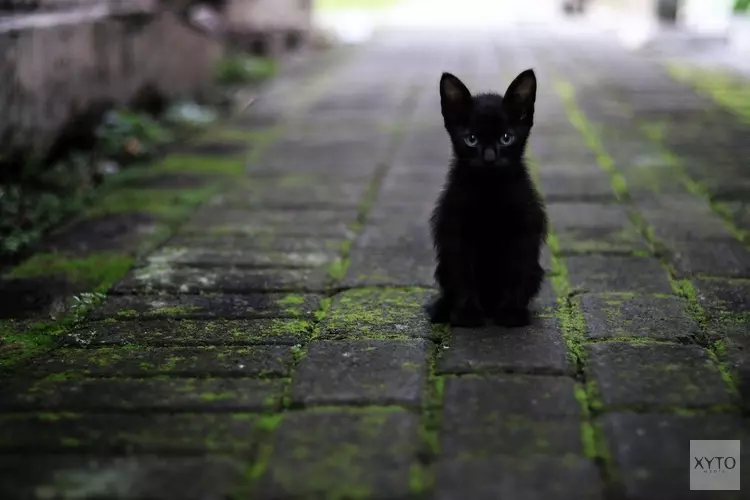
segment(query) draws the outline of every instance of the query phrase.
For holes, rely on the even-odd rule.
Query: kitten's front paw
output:
[[[512,309],[499,309],[493,316],[494,323],[499,326],[502,326],[510,328],[528,326],[531,322],[531,315],[529,309],[514,308]]]
[[[452,311],[450,318],[450,324],[454,327],[459,327],[472,328],[482,326],[484,325],[484,317],[482,313],[478,308],[470,307],[463,307]]]

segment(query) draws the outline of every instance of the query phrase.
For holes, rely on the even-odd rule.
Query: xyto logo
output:
[[[724,474],[736,468],[736,459],[730,456],[730,457],[715,456],[713,457],[694,457],[694,470],[700,471],[705,474]]]

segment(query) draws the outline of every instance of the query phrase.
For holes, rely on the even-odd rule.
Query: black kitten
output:
[[[525,70],[511,83],[504,97],[493,93],[473,95],[458,78],[446,72],[442,75],[440,83],[441,104],[445,127],[451,139],[454,154],[446,184],[439,198],[431,219],[433,241],[437,255],[436,279],[441,289],[441,295],[430,307],[431,321],[437,323],[449,322],[455,326],[480,326],[486,317],[503,326],[523,326],[530,322],[529,305],[540,289],[544,274],[539,262],[541,247],[546,239],[547,223],[543,202],[534,187],[523,159],[526,144],[532,127],[536,92],[536,78],[533,70]]]

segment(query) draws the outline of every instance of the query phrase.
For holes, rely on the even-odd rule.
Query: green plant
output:
[[[217,67],[217,79],[218,83],[226,85],[249,83],[255,83],[266,79],[272,76],[276,71],[276,62],[270,59],[261,57],[255,57],[239,54],[229,54],[220,60]]]
[[[734,12],[737,12],[742,13],[750,11],[750,0],[735,0],[734,8]]]
[[[66,161],[47,168],[37,162],[27,162],[23,167],[19,177],[16,181],[0,187],[0,254],[13,254],[34,243],[46,232],[80,207],[83,203],[86,195],[92,188],[93,164],[82,156],[75,156]]]
[[[113,162],[104,162],[103,159],[114,160],[115,168],[120,165],[151,160],[162,145],[177,138],[179,126],[189,125],[193,130],[204,126],[215,119],[215,113],[210,109],[184,103],[172,116],[167,116],[167,128],[147,115],[124,109],[110,110],[95,130],[96,142],[92,150],[82,151],[50,165],[41,159],[33,156],[33,151],[16,154],[6,151],[0,153],[0,257],[18,254],[38,241],[43,235],[86,206],[103,177]]]
[[[115,159],[123,162],[150,156],[153,152],[154,147],[172,139],[171,133],[150,117],[126,110],[112,110],[105,115],[104,121],[97,129],[96,134],[99,142],[97,148],[99,153],[105,157]]]

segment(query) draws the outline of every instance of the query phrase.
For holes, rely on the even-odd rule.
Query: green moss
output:
[[[174,220],[183,218],[197,205],[211,197],[219,188],[219,184],[212,184],[205,187],[193,189],[119,189],[105,195],[94,205],[85,212],[85,216],[92,218],[111,214],[128,213],[150,213],[163,217],[168,220]]]
[[[423,495],[428,493],[432,490],[435,480],[434,473],[430,467],[420,464],[412,464],[409,473],[409,484],[410,492],[415,495]]]
[[[590,149],[596,154],[598,166],[610,175],[612,189],[617,199],[623,201],[629,199],[627,184],[621,173],[617,171],[614,160],[605,149],[595,128],[588,120],[578,106],[576,101],[575,90],[568,82],[558,81],[555,85],[556,90],[561,99],[569,120],[579,132]]]
[[[556,84],[556,89],[562,100],[570,121],[577,129],[593,152],[597,155],[599,166],[610,174],[614,191],[619,199],[624,200],[629,198],[626,185],[621,175],[616,169],[614,162],[603,146],[597,133],[577,106],[574,89],[569,83],[561,81]],[[669,278],[675,294],[685,299],[689,312],[701,327],[701,332],[706,332],[708,327],[708,318],[698,301],[696,292],[691,282],[687,280],[675,279],[676,274],[672,265],[664,258],[669,252],[655,236],[653,229],[638,213],[631,212],[631,219],[647,243],[653,255],[660,257],[661,263],[669,272]],[[642,132],[660,147],[662,159],[670,168],[675,177],[679,178],[689,191],[706,199],[716,213],[722,214],[713,202],[707,189],[690,178],[676,156],[661,145],[662,140],[669,131],[663,123],[641,126]],[[722,362],[714,344],[705,333],[697,339],[700,344],[708,348],[720,371],[730,391],[736,394],[737,388],[729,370]],[[574,332],[580,329],[579,319],[575,310],[562,308],[560,319],[564,331],[569,330]],[[723,214],[724,224],[743,242],[747,237],[744,231],[739,230],[731,221],[728,214]],[[685,79],[686,73],[682,69],[676,77]],[[575,339],[575,335],[563,333],[566,337]],[[563,283],[557,288],[563,288]]]
[[[79,447],[83,444],[81,440],[79,439],[67,437],[63,437],[60,441],[61,446],[66,447]]]
[[[78,413],[68,412],[39,412],[35,415],[40,421],[47,422],[57,422],[65,420],[73,420],[78,419],[82,417],[82,415]]]
[[[442,421],[442,414],[444,397],[445,377],[434,375],[434,361],[430,366],[428,378],[429,382],[426,388],[426,393],[423,399],[423,416],[421,426],[421,435],[425,450],[430,456],[436,457],[439,453],[440,448],[439,441],[439,434]]]
[[[169,236],[174,223],[187,216],[190,210],[213,195],[222,186],[219,181],[194,189],[127,189],[128,181],[148,180],[148,178],[173,173],[177,175],[194,173],[244,175],[246,162],[258,157],[282,132],[284,128],[276,126],[259,131],[248,132],[219,127],[211,129],[199,140],[236,139],[252,141],[253,149],[249,154],[235,158],[182,155],[169,156],[156,164],[143,167],[133,166],[109,178],[99,189],[93,204],[83,215],[91,218],[114,213],[143,212],[153,213],[167,220],[137,246],[136,255],[144,255]],[[28,277],[61,274],[92,291],[104,290],[120,279],[132,266],[133,258],[114,252],[100,252],[84,257],[73,257],[60,254],[37,254],[11,271],[9,277]],[[62,317],[43,325],[21,325],[10,322],[0,323],[0,371],[7,371],[55,346],[54,337],[72,328],[97,301],[74,303],[74,308],[63,313]],[[181,307],[164,309],[163,312],[181,314],[198,308]],[[129,318],[139,316],[136,310],[124,310],[117,313],[117,318]],[[286,328],[309,331],[309,325],[300,323]],[[118,321],[115,317],[108,321]]]
[[[241,157],[236,158],[220,156],[215,157],[203,156],[179,155],[170,155],[152,167],[153,172],[186,174],[184,173],[199,174],[226,175],[240,175],[245,173],[245,159]]]
[[[180,305],[182,306],[164,307],[160,307],[158,310],[158,314],[166,316],[181,316],[188,315],[196,311],[200,310],[200,306],[196,306]]]
[[[281,423],[283,419],[283,415],[279,414],[269,415],[259,418],[256,424],[256,428],[264,432],[270,432],[275,430]]]
[[[301,305],[305,303],[305,298],[301,295],[293,293],[284,296],[279,302],[279,306],[297,306]]]
[[[586,343],[586,326],[580,303],[572,296],[573,290],[568,277],[568,273],[561,252],[560,239],[552,227],[547,242],[552,258],[552,274],[550,278],[557,298],[556,318],[566,344],[570,361],[580,375],[585,379],[587,359],[584,347]],[[612,478],[616,472],[611,459],[605,438],[592,422],[593,415],[603,408],[593,383],[589,382],[582,385],[577,384],[574,389],[574,395],[581,409],[582,417],[580,425],[580,436],[584,454],[589,458],[603,463],[606,477]],[[613,161],[603,150],[596,136],[588,134],[587,142],[597,152],[602,168],[614,169]],[[613,188],[618,198],[628,198],[623,178],[620,182],[621,177],[615,176],[613,180]],[[587,125],[582,113],[573,108],[571,121],[578,124],[579,131]],[[573,94],[573,87],[568,85],[560,85],[557,91],[570,103]],[[633,294],[611,294],[606,297],[619,303]],[[531,160],[532,174],[538,183],[538,164]]]
[[[750,84],[747,79],[741,77],[725,71],[678,63],[668,63],[667,68],[671,76],[677,80],[692,87],[699,93],[708,97],[731,113],[735,114],[742,122],[750,123],[750,105],[748,99],[750,95]]]
[[[649,138],[658,149],[661,157],[662,163],[670,167],[668,172],[672,179],[677,179],[692,193],[704,199],[715,213],[720,216],[726,226],[737,239],[746,243],[750,243],[750,233],[737,226],[732,219],[731,214],[721,203],[713,200],[710,190],[700,183],[691,178],[679,158],[671,151],[664,147],[664,141],[671,131],[667,123],[640,123],[639,126],[644,135]],[[725,97],[733,94],[725,75],[712,74],[704,70],[677,65],[670,68],[673,77],[684,82],[693,84],[698,91],[718,99],[726,108],[729,102],[721,102]],[[735,101],[728,109],[732,112],[739,112],[741,117],[750,123],[750,106],[747,105],[750,94],[750,85],[744,82],[742,90],[734,96],[740,96],[745,105],[739,105]]]
[[[84,258],[75,258],[59,253],[38,253],[10,271],[6,276],[12,278],[24,278],[46,276],[62,275],[72,282],[85,285],[97,290],[106,289],[122,277],[132,266],[134,258],[115,252],[100,252],[91,254]]]
[[[585,341],[586,327],[583,315],[578,302],[574,300],[561,299],[558,304],[556,314],[560,329],[568,349],[568,355],[573,365],[580,370],[585,363],[585,352],[583,346]]]
[[[202,135],[196,139],[197,143],[205,142],[224,141],[247,141],[249,146],[258,143],[264,143],[274,139],[279,135],[280,127],[271,127],[267,129],[257,130],[247,130],[240,128],[234,128],[224,125],[208,128]]]
[[[670,284],[676,296],[684,298],[687,304],[688,311],[699,324],[704,331],[708,325],[708,317],[698,300],[697,292],[693,284],[689,280],[683,279],[671,279]]]
[[[667,124],[653,120],[643,124],[641,128],[645,135],[649,138],[654,141],[662,141],[665,135],[665,129]]]
[[[436,365],[441,352],[441,347],[448,338],[448,334],[443,335],[440,331],[440,336],[436,337],[437,346],[433,348],[431,355],[428,361],[428,379],[422,399],[422,410],[420,422],[420,437],[422,452],[427,459],[427,463],[415,464],[410,471],[410,491],[416,495],[426,494],[431,491],[435,483],[435,472],[433,463],[440,454],[440,433],[442,425],[444,401],[445,378],[436,374]],[[448,325],[439,325],[443,329],[449,330]]]
[[[322,413],[328,415],[335,413],[347,415],[359,421],[359,425],[350,430],[355,437],[353,442],[347,438],[342,441],[321,440],[331,433],[323,429],[299,429],[285,428],[291,440],[291,448],[282,450],[274,450],[269,447],[262,450],[262,458],[247,472],[249,482],[254,482],[264,475],[273,482],[283,486],[293,484],[302,486],[294,489],[325,494],[325,498],[338,499],[371,498],[371,472],[362,468],[363,460],[367,461],[371,452],[382,453],[380,438],[387,429],[390,418],[394,413],[403,413],[403,409],[395,407],[372,407],[360,408],[318,407],[313,409],[305,410],[306,414]],[[411,449],[408,444],[395,443],[388,449],[394,454]],[[282,457],[279,462],[274,461],[274,467],[269,469],[268,464],[277,451]]]
[[[581,436],[584,453],[587,457],[593,460],[598,459],[597,438],[593,426],[590,422],[584,421],[581,424]]]
[[[297,366],[302,359],[306,356],[306,349],[299,345],[295,345],[290,348],[292,353],[293,361],[293,366]]]
[[[707,351],[709,356],[714,363],[727,387],[728,391],[735,399],[739,398],[740,392],[739,385],[734,374],[724,361],[724,356],[725,344],[720,340],[709,343]]]
[[[637,249],[641,244],[641,236],[635,228],[631,226],[626,227],[610,231],[599,231],[592,235],[591,231],[583,230],[568,230],[556,235],[556,246],[567,254],[574,253],[582,254],[611,252],[637,254],[643,252]]]
[[[55,337],[61,333],[61,327],[55,323],[35,326],[18,325],[11,321],[0,322],[0,373],[5,372],[22,363],[54,347]]]
[[[305,296],[298,294],[286,294],[283,298],[279,300],[279,305],[284,308],[283,312],[291,314],[296,315],[298,314],[299,306],[305,304]]]
[[[324,320],[332,304],[333,299],[329,297],[321,300],[319,310],[315,312],[315,319],[318,323]]]
[[[334,283],[344,278],[349,267],[350,263],[349,258],[337,258],[329,264],[328,275],[329,279]]]
[[[235,328],[232,332],[233,337],[239,340],[246,340],[255,341],[262,343],[275,338],[291,336],[297,338],[301,341],[305,341],[311,335],[313,327],[312,321],[297,319],[277,318],[273,318],[265,322],[257,324],[254,330],[250,332],[243,328]]]
[[[345,337],[379,339],[402,339],[413,338],[414,332],[423,331],[428,334],[433,333],[423,311],[423,305],[434,292],[433,290],[414,287],[379,287],[375,288],[361,288],[348,290],[335,296],[335,301],[331,310],[325,317],[321,324],[321,333],[331,337],[341,338]]]

